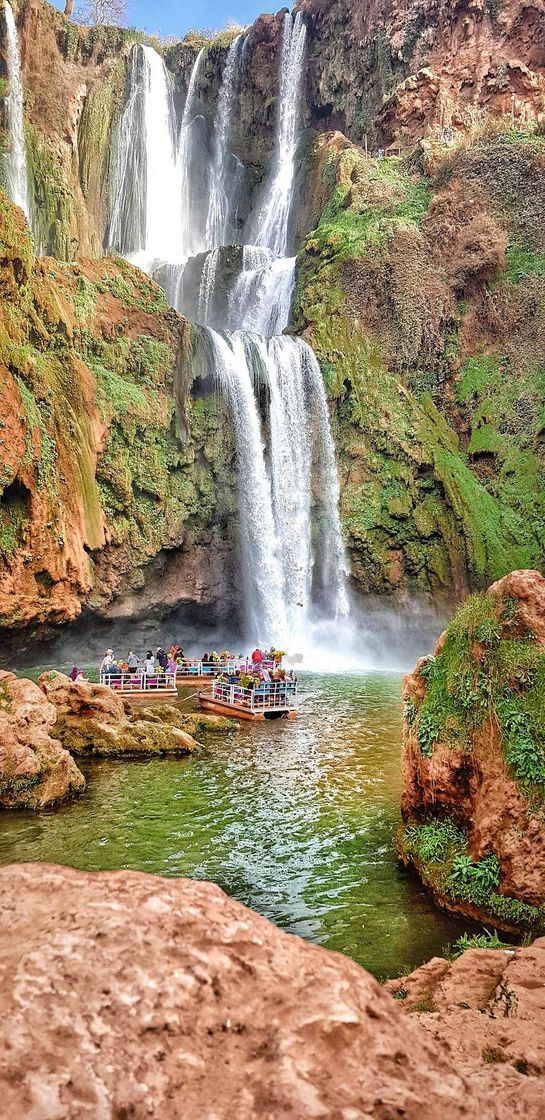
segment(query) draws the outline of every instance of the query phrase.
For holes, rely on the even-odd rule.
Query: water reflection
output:
[[[303,708],[299,722],[240,725],[234,734],[208,741],[203,752],[192,759],[94,763],[87,765],[88,787],[81,801],[38,815],[15,813],[2,816],[0,861],[44,860],[92,870],[130,868],[172,876],[212,879],[231,894],[293,933],[346,953],[378,975],[396,974],[430,957],[466,926],[437,912],[415,881],[398,868],[393,844],[400,794],[399,756],[401,736],[400,678],[388,674],[344,676],[304,675],[301,682]]]

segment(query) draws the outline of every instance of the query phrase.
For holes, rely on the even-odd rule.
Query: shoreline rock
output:
[[[539,1120],[542,1101],[541,1083],[510,1066],[458,1059],[450,1042],[432,1038],[376,981],[353,961],[287,934],[208,883],[158,878],[138,872],[84,873],[61,867],[31,864],[0,868],[0,902],[7,917],[0,934],[0,997],[2,1001],[0,1089],[9,1120],[80,1119],[84,1112],[91,1116],[161,1116],[162,1120],[199,1120],[212,1115],[218,1120],[256,1120],[263,1117],[328,1120],[403,1117],[407,1120],[457,1120],[480,1114],[490,1120]],[[537,1031],[543,1016],[542,999],[525,1004]],[[545,952],[535,949],[537,965]]]
[[[62,673],[48,672],[40,675],[39,684],[56,709],[55,732],[65,747],[75,755],[111,756],[132,755],[189,755],[198,745],[196,740],[182,728],[164,720],[153,721],[144,717],[107,686],[85,682],[73,682]]]
[[[55,735],[56,710],[36,684],[28,680],[18,678],[12,673],[0,669],[0,809],[41,809],[78,795],[85,787],[85,780],[72,757]]]
[[[516,571],[493,584],[487,593],[471,597],[460,609],[450,626],[438,639],[434,657],[421,659],[404,681],[405,739],[402,760],[404,786],[401,806],[403,822],[398,838],[398,852],[403,862],[413,866],[439,906],[511,932],[545,932],[545,712],[542,699],[545,664],[545,579],[536,571]]]

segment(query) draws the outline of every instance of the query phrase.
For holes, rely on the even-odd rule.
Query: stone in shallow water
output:
[[[89,754],[102,756],[171,754],[178,755],[189,754],[198,745],[187,731],[163,721],[156,722],[142,717],[143,713],[131,708],[130,703],[117,695],[108,686],[83,682],[73,682],[65,674],[48,672],[40,675],[39,684],[56,709],[55,733],[69,751],[77,755]]]
[[[163,879],[133,872],[85,873],[59,867],[30,864],[5,866],[0,872],[0,905],[6,917],[0,936],[0,996],[3,1011],[0,1027],[0,1091],[6,1116],[13,1120],[67,1120],[159,1117],[163,1120],[253,1120],[259,1118],[354,1120],[370,1116],[387,1120],[402,1116],[407,1120],[446,1120],[479,1115],[494,1120],[522,1116],[534,1080],[511,1071],[520,1086],[520,1110],[507,1109],[493,1088],[490,1067],[482,1067],[481,1081],[459,1073],[445,1046],[432,1040],[364,970],[342,955],[322,950],[286,933],[228,897],[215,884]],[[540,1114],[528,1107],[523,1115],[533,1120]]]
[[[36,684],[26,679],[20,679],[10,672],[0,671],[0,807],[35,809],[54,804],[79,793],[85,786],[85,781],[72,757],[52,734],[56,719],[56,710]]]

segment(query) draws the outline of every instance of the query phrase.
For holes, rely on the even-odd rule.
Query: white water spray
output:
[[[23,107],[23,91],[21,75],[21,64],[17,29],[11,5],[6,1],[4,7],[7,37],[7,60],[9,87],[9,94],[6,100],[10,147],[6,162],[6,180],[7,192],[12,201],[22,209],[28,220],[29,216],[28,186]]]
[[[182,233],[180,213],[180,176],[177,158],[172,80],[161,58],[152,48],[138,44],[132,48],[130,65],[128,99],[118,126],[113,175],[113,200],[108,244],[148,271],[156,260],[173,261],[172,250],[180,241]]]
[[[236,96],[244,39],[243,35],[238,35],[233,41],[229,49],[222,79],[215,127],[213,157],[210,180],[208,212],[206,226],[206,247],[210,248],[234,243],[233,215],[238,201],[238,191],[241,185],[241,175],[242,167],[236,160],[234,177],[231,171],[230,164],[234,162],[229,149],[230,131]]]

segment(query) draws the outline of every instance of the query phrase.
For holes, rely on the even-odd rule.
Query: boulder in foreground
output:
[[[460,1120],[479,1115],[491,1120],[539,1120],[534,1103],[540,1084],[510,1068],[508,1081],[487,1065],[471,1077],[462,1072],[445,1047],[404,1016],[398,1004],[355,962],[288,935],[229,897],[211,883],[162,879],[135,872],[86,873],[45,865],[12,865],[0,869],[0,906],[5,917],[0,936],[0,1094],[9,1120],[68,1120],[160,1117],[164,1120],[257,1120],[261,1118],[356,1120],[372,1117],[382,1120]]]
[[[37,809],[52,805],[78,794],[85,787],[85,781],[71,756],[52,733],[56,720],[56,710],[36,684],[29,680],[17,678],[12,672],[0,671],[0,808]]]

